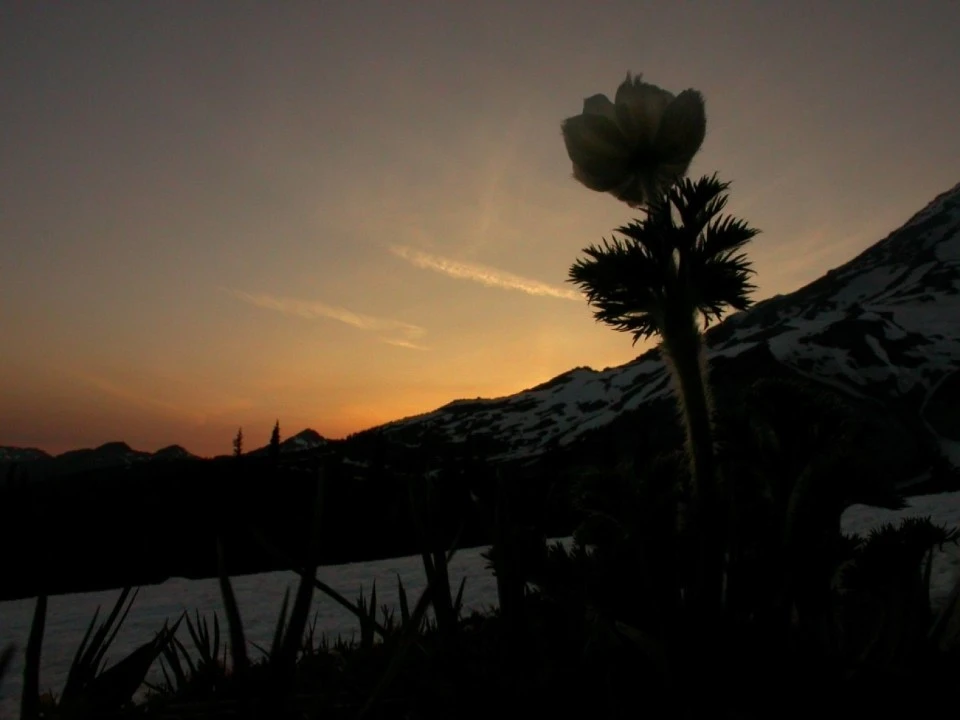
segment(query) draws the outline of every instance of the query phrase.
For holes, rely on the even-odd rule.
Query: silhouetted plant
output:
[[[685,179],[651,199],[645,218],[618,229],[624,237],[584,249],[588,257],[577,261],[570,269],[570,280],[583,288],[598,320],[634,336],[634,342],[657,334],[662,338],[660,348],[674,383],[684,423],[692,477],[692,517],[700,542],[696,583],[690,590],[691,600],[702,611],[719,609],[722,574],[722,543],[723,531],[720,502],[717,493],[712,421],[713,413],[704,345],[697,321],[718,319],[726,308],[746,309],[749,305],[751,265],[740,250],[758,232],[739,219],[720,215],[726,204],[728,183],[720,182],[715,175],[695,182]]]
[[[42,595],[37,598],[26,651],[21,707],[21,720],[31,720],[39,715],[39,704],[40,700],[39,685],[39,672],[41,657],[43,637],[46,619],[47,595]],[[75,659],[74,666],[78,663]]]
[[[112,666],[107,667],[105,657],[136,596],[126,603],[131,587],[122,592],[106,621],[93,632],[99,612],[98,608],[78,648],[69,670],[65,684],[59,696],[48,693],[41,696],[39,692],[39,671],[48,597],[42,595],[37,598],[25,659],[24,680],[21,703],[21,718],[32,720],[40,716],[41,708],[45,714],[65,718],[96,717],[104,714],[115,715],[122,710],[131,708],[133,696],[142,684],[150,667],[167,646],[176,632],[179,622],[169,629],[166,623],[154,639],[140,646]]]
[[[214,628],[212,636],[206,619],[196,615],[196,626],[191,622],[189,614],[185,612],[181,619],[186,620],[188,631],[199,656],[196,662],[182,642],[176,637],[164,648],[159,659],[164,684],[159,686],[145,683],[149,689],[159,696],[176,694],[181,701],[203,699],[224,688],[228,677],[227,666],[226,643],[223,647],[224,653],[221,660],[219,622],[214,612]]]
[[[535,580],[542,596],[570,609],[587,609],[580,636],[585,646],[614,653],[616,635],[628,641],[645,664],[644,676],[669,695],[694,677],[697,683],[720,682],[728,693],[745,677],[783,691],[811,683],[837,682],[844,693],[851,692],[844,680],[850,673],[874,683],[885,673],[915,673],[910,664],[930,669],[944,666],[946,607],[935,622],[929,610],[930,547],[956,539],[957,534],[931,527],[926,521],[908,521],[895,531],[890,527],[866,541],[841,535],[840,516],[853,501],[899,509],[905,502],[876,466],[855,452],[860,427],[849,409],[798,381],[764,380],[730,394],[742,398],[739,406],[724,407],[718,427],[718,460],[730,506],[728,560],[722,621],[716,625],[728,642],[723,661],[694,667],[685,654],[702,652],[697,637],[688,635],[679,595],[685,585],[682,547],[686,530],[673,521],[676,506],[683,501],[683,458],[668,453],[657,460],[584,475],[576,497],[586,516],[568,553],[553,547],[546,570]]]
[[[528,643],[527,590],[528,582],[536,577],[546,559],[547,551],[546,540],[532,522],[531,517],[525,517],[518,506],[517,478],[508,479],[502,471],[496,470],[496,493],[491,532],[491,547],[480,555],[487,561],[486,568],[492,571],[497,583],[498,606],[497,611],[498,620],[502,625],[504,663],[524,663],[524,650]]]
[[[449,559],[447,551],[442,544],[442,536],[438,531],[438,518],[444,509],[438,498],[438,492],[433,479],[428,477],[411,479],[409,487],[411,514],[419,539],[421,550],[421,558],[432,595],[432,603],[437,624],[442,634],[448,637],[456,632],[465,579],[462,581],[455,598],[450,585],[448,566]],[[452,548],[457,548],[463,522],[452,543]]]
[[[277,420],[271,434],[268,449],[268,454],[271,460],[275,462],[279,459],[280,453],[280,434],[279,421]]]
[[[934,621],[929,594],[933,548],[960,541],[960,531],[951,531],[933,524],[928,517],[902,519],[899,525],[885,524],[873,530],[865,540],[859,541],[853,559],[845,565],[840,580],[847,612],[844,618],[845,652],[856,653],[854,668],[897,665],[905,668],[920,660],[926,652],[934,650],[938,639],[929,634]]]

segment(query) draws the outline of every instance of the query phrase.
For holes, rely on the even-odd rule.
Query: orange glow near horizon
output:
[[[174,443],[203,456],[229,453],[238,426],[250,448],[265,444],[277,418],[285,437],[309,427],[332,439],[464,398],[512,395],[577,366],[605,367],[626,363],[647,348],[594,322],[585,301],[564,280],[579,252],[636,216],[630,209],[573,181],[559,127],[592,93],[612,94],[629,69],[674,92],[695,86],[706,97],[707,137],[689,172],[732,180],[728,210],[762,231],[747,250],[757,271],[755,300],[793,291],[880,240],[958,180],[960,95],[953,75],[960,64],[960,7],[953,3],[858,5],[815,0],[795,6],[736,3],[565,3],[545,11],[514,2],[404,4],[359,0],[348,4],[313,3],[242,7],[211,13],[183,3],[124,7],[9,4],[0,9],[0,122],[0,251],[0,445],[38,447],[52,453],[119,440],[150,452]]]

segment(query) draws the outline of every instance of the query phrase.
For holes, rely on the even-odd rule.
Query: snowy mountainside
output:
[[[758,303],[753,309],[732,315],[707,333],[708,355],[713,373],[718,364],[747,366],[746,356],[765,355],[788,370],[854,398],[882,404],[910,417],[905,421],[913,427],[919,423],[956,467],[960,464],[960,184],[935,199],[900,228],[852,260],[797,291]],[[434,434],[456,443],[479,435],[495,442],[501,459],[538,455],[551,445],[568,445],[586,432],[606,426],[622,414],[670,396],[670,382],[658,350],[651,350],[623,366],[598,371],[578,367],[534,388],[503,398],[454,401],[432,412],[387,424],[374,430],[410,443]]]
[[[322,448],[327,445],[328,440],[323,437],[316,431],[308,428],[284,440],[279,443],[279,448],[281,455],[284,455]],[[247,454],[253,456],[259,456],[268,454],[269,450],[269,444],[251,451]]]
[[[155,452],[149,459],[154,460],[183,460],[192,459],[197,457],[181,446],[175,444],[163,448]]]

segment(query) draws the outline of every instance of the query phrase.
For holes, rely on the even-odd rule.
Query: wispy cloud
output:
[[[427,350],[428,348],[418,344],[409,341],[396,339],[384,339],[383,341],[388,344],[409,349],[420,350]]]
[[[487,286],[519,291],[532,295],[553,297],[572,300],[583,301],[582,294],[571,289],[562,288],[494,268],[477,264],[457,261],[404,246],[390,246],[390,252],[420,268],[436,271],[454,278],[470,280]]]
[[[223,288],[226,292],[254,306],[275,311],[309,320],[322,318],[335,320],[359,329],[381,333],[396,335],[401,337],[380,337],[385,342],[392,345],[414,349],[427,349],[413,342],[426,334],[426,330],[420,326],[391,319],[381,318],[354,312],[347,309],[319,302],[276,296],[264,293],[249,293]]]
[[[204,413],[187,407],[182,403],[171,402],[134,388],[128,383],[120,383],[108,378],[78,369],[64,369],[63,372],[74,380],[93,388],[100,392],[146,411],[160,412],[181,419],[185,418],[195,423],[200,423],[204,418]]]

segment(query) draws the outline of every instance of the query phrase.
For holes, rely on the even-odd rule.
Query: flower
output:
[[[588,189],[611,194],[635,208],[647,206],[667,187],[684,175],[704,139],[706,122],[703,97],[697,90],[687,89],[677,96],[657,86],[642,82],[640,74],[634,77],[629,73],[617,90],[614,103],[601,93],[585,99],[582,114],[564,120],[561,129],[568,154],[573,164],[574,177]]]

